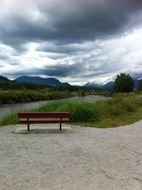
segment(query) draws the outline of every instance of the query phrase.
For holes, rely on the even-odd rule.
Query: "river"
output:
[[[62,99],[54,100],[42,101],[26,103],[10,104],[1,104],[0,107],[0,118],[1,118],[7,114],[11,113],[15,113],[19,112],[33,108],[36,108],[44,104],[52,102],[57,102],[61,101],[59,102],[66,101],[87,101],[92,102],[100,100],[109,100],[110,98],[111,97],[107,97],[95,95],[88,95],[90,96],[86,96],[82,97],[78,96]]]

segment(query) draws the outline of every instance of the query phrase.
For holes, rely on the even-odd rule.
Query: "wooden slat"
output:
[[[31,118],[30,120],[29,118],[29,123],[60,123],[60,118]],[[27,119],[26,118],[22,118],[18,120],[20,121],[18,122],[23,123],[27,123]],[[63,117],[62,122],[69,122],[69,118],[64,118]]]

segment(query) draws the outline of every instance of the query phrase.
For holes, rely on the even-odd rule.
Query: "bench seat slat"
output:
[[[29,118],[29,123],[59,123],[61,121],[60,118]],[[27,118],[20,118],[19,121],[21,123],[27,123]],[[69,118],[62,118],[62,122],[69,122]]]
[[[70,113],[68,112],[21,112],[23,113],[18,113],[19,118],[28,118],[26,117],[33,118],[31,117],[36,118],[52,118],[67,117],[65,118],[70,117]]]

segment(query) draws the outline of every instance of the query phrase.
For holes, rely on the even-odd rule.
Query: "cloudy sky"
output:
[[[114,79],[117,74],[121,72],[129,73],[134,77],[142,77],[142,0],[23,0],[0,0],[0,75],[13,79],[19,76],[23,75],[47,77],[54,77],[63,82],[68,82],[72,84],[82,84],[93,81],[103,83]]]

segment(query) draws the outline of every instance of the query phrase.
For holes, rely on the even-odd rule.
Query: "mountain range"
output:
[[[42,85],[52,86],[57,87],[61,86],[62,87],[67,87],[72,86],[68,83],[62,83],[58,80],[54,78],[47,78],[35,77],[25,76],[21,76],[15,79],[16,82],[30,83]]]
[[[15,81],[19,83],[29,83],[41,85],[45,85],[57,87],[67,87],[72,86],[68,83],[62,83],[58,80],[54,78],[47,78],[35,77],[25,76],[21,76],[15,79]],[[103,85],[101,85],[97,83],[89,82],[84,85],[83,86],[83,87],[94,88],[112,89],[113,85],[114,82],[112,81]]]

